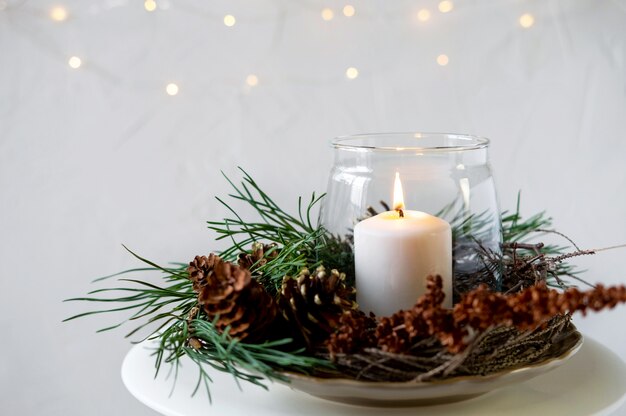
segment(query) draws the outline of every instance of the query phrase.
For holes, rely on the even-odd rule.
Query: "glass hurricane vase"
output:
[[[500,282],[499,256],[501,252],[502,234],[500,214],[488,153],[489,139],[459,134],[419,133],[392,133],[388,134],[372,134],[341,137],[333,139],[334,161],[320,215],[321,224],[331,233],[341,239],[351,241],[353,227],[358,221],[391,208],[395,174],[399,173],[402,184],[406,209],[425,212],[443,219],[451,224],[453,240],[453,274],[454,298],[481,283],[486,283],[498,291]]]

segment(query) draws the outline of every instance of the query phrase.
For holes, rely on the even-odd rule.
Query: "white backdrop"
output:
[[[324,190],[332,154],[327,141],[337,135],[383,131],[441,131],[477,134],[493,139],[491,155],[502,208],[513,208],[518,189],[523,190],[523,212],[529,215],[544,209],[555,218],[555,226],[589,249],[626,242],[626,0],[454,0],[451,12],[434,0],[354,1],[354,16],[345,1],[289,0],[241,1],[143,0],[0,0],[0,275],[2,279],[0,326],[0,414],[69,415],[153,414],[126,393],[119,378],[120,362],[130,346],[122,331],[96,335],[93,330],[115,322],[115,317],[101,317],[61,325],[61,319],[85,309],[85,305],[63,304],[61,299],[86,293],[93,278],[138,265],[121,247],[122,243],[158,262],[183,261],[217,248],[203,222],[226,214],[213,198],[228,191],[219,170],[235,176],[237,164],[247,169],[281,204],[295,208],[296,196]],[[625,306],[613,311],[574,320],[584,333],[602,342],[626,360]],[[625,249],[579,260],[590,282],[626,283]],[[172,82],[178,94],[169,95],[165,88]]]

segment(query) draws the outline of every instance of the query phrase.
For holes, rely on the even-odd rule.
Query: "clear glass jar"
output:
[[[500,212],[488,155],[489,139],[459,134],[421,133],[388,133],[349,136],[336,138],[332,141],[335,157],[320,215],[321,224],[334,235],[350,241],[353,227],[359,221],[377,212],[387,211],[391,207],[395,172],[399,173],[404,191],[405,209],[421,211],[440,217],[451,224],[453,232],[453,251],[454,299],[470,288],[462,284],[464,277],[473,276],[472,282],[484,282],[498,291],[500,282],[500,268],[492,262],[486,267],[485,258],[498,258],[501,252],[502,234]],[[476,275],[484,272],[484,276],[477,280]]]

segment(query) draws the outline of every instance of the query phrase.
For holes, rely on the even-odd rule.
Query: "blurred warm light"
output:
[[[393,204],[393,209],[397,211],[401,211],[405,210],[405,207],[403,194],[403,190],[400,178],[399,172],[396,172],[394,181]],[[403,216],[402,212],[400,215]]]
[[[229,15],[224,16],[223,20],[224,24],[228,27],[231,27],[235,25],[236,21],[235,17],[234,16],[229,14]]]
[[[82,60],[78,57],[77,56],[73,56],[69,58],[68,63],[69,66],[74,69],[78,69],[82,64]]]
[[[445,13],[452,11],[453,7],[454,7],[452,1],[446,0],[444,0],[439,3],[438,8],[440,12]]]
[[[426,9],[421,9],[423,10],[419,10],[417,14],[417,17],[419,20],[424,22],[429,20],[431,16],[431,15],[430,11]]]
[[[346,71],[346,77],[349,79],[354,79],[358,77],[359,73],[359,71],[354,67],[349,67]]]
[[[0,11],[2,11],[6,9],[8,5],[6,1],[2,0],[0,0]]]
[[[155,0],[145,0],[144,2],[144,6],[145,10],[151,12],[156,10],[157,6],[157,4]]]
[[[441,66],[446,66],[449,62],[449,58],[448,56],[444,54],[440,54],[436,59],[437,63]]]
[[[535,20],[533,16],[531,14],[527,13],[522,15],[519,19],[519,21],[520,25],[524,28],[529,28],[533,25]]]
[[[321,13],[321,16],[324,21],[329,21],[333,19],[334,17],[334,13],[332,9],[328,8],[324,8]]]
[[[179,90],[179,88],[177,84],[173,83],[169,83],[166,87],[166,93],[171,96],[174,96],[178,94]]]
[[[354,16],[356,11],[354,6],[350,5],[346,5],[343,9],[343,14],[347,17],[352,17]]]
[[[259,81],[258,77],[254,74],[251,74],[246,77],[246,84],[251,87],[257,86]]]
[[[57,21],[59,22],[64,21],[68,18],[68,13],[67,11],[64,7],[58,6],[51,9],[49,15],[52,20]]]

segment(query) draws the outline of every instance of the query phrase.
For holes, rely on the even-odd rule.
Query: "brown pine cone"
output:
[[[189,263],[188,270],[189,278],[192,282],[194,291],[199,292],[207,283],[206,278],[212,271],[216,264],[222,263],[223,261],[220,257],[212,253],[207,256],[196,256],[193,261]]]
[[[252,243],[251,252],[243,252],[238,255],[238,262],[239,266],[250,270],[253,272],[258,268],[277,257],[279,253],[278,246],[276,243],[264,244],[258,242]]]
[[[329,274],[323,266],[319,266],[312,275],[308,269],[303,269],[296,279],[286,275],[283,280],[282,288],[279,298],[279,304],[285,318],[296,331],[296,337],[302,340],[307,346],[312,347],[328,339],[329,335],[334,332],[339,324],[340,317],[344,311],[358,308],[354,298],[355,290],[345,284],[345,274],[332,269]]]
[[[365,348],[371,347],[376,345],[376,339],[375,335],[376,321],[373,316],[368,316],[361,311],[351,309],[343,312],[339,319],[339,324],[336,332],[332,333],[326,343],[329,352],[332,357],[338,354],[349,354],[357,352]]]
[[[198,294],[198,302],[210,320],[215,320],[215,326],[220,332],[229,328],[229,335],[249,342],[253,342],[267,336],[268,328],[274,321],[278,313],[277,305],[272,296],[267,293],[261,284],[252,278],[250,271],[234,264],[222,260],[217,256],[211,254],[207,257],[198,255],[190,264],[188,268],[189,275]]]

